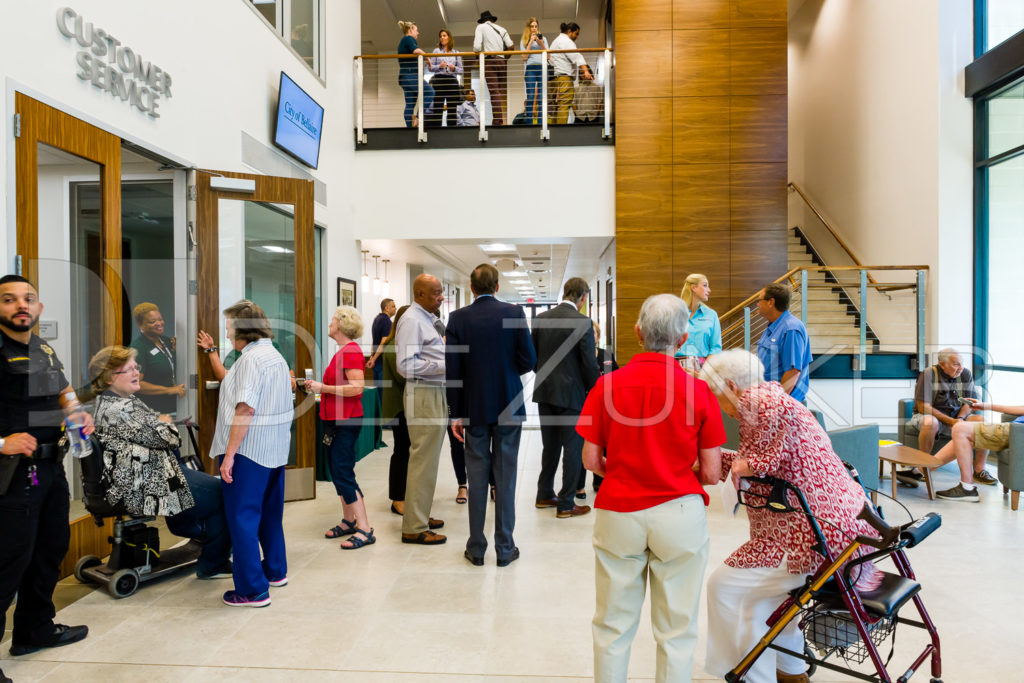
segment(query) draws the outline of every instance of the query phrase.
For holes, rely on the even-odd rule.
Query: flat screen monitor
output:
[[[318,164],[324,109],[290,78],[283,71],[281,75],[274,138],[275,145],[304,164],[316,169]]]

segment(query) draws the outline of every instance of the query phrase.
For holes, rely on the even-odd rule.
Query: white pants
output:
[[[789,574],[784,564],[777,568],[738,569],[723,564],[714,571],[709,579],[707,591],[708,617],[708,632],[706,670],[710,673],[722,677],[736,666],[753,648],[768,630],[766,621],[788,596],[791,590],[804,584],[807,574]],[[748,683],[777,683],[776,670],[789,674],[799,674],[806,671],[808,665],[803,661],[767,648],[749,670],[744,679]],[[797,627],[798,619],[793,619],[773,642],[778,645],[796,652],[802,652],[804,647],[803,635]]]
[[[596,608],[593,624],[595,683],[625,683],[627,676],[631,644],[637,630],[650,573],[652,630],[657,644],[656,680],[660,683],[683,683],[691,681],[694,652],[696,645],[700,591],[707,562],[709,539],[704,501],[700,495],[688,495],[648,509],[627,513],[596,509],[593,540],[596,562]]]

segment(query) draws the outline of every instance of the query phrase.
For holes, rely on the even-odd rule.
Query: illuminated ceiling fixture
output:
[[[379,263],[380,255],[375,255],[372,257],[375,261],[375,276],[372,285],[372,290],[375,295],[379,295],[381,291],[382,284],[379,275]]]
[[[486,244],[478,245],[480,249],[486,252],[510,252],[515,250],[514,245],[499,243],[493,243],[491,244]]]
[[[390,296],[390,283],[388,277],[388,269],[389,259],[382,259],[385,266],[385,277],[382,286],[382,293],[385,298]]]
[[[364,272],[362,275],[361,282],[364,293],[369,287],[369,278],[368,273],[366,267],[366,256],[369,252],[369,250],[361,250],[362,256],[362,264]]]

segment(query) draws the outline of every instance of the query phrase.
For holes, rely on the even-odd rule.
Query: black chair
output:
[[[111,505],[105,498],[106,491],[103,476],[103,447],[95,434],[90,437],[93,452],[80,460],[84,505],[98,526],[103,526],[107,518],[114,518],[113,534],[109,539],[111,550],[107,563],[94,554],[80,557],[74,568],[74,575],[80,582],[104,585],[113,598],[124,598],[133,594],[141,584],[196,565],[202,545],[193,539],[184,544],[164,551],[160,551],[159,530],[146,524],[155,520],[155,516],[133,516],[120,506]],[[194,443],[191,423],[187,420],[180,423],[187,427]],[[182,466],[195,467],[194,461],[186,460]]]

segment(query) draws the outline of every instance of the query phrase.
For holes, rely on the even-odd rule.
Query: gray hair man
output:
[[[447,537],[431,530],[443,526],[443,520],[432,520],[429,516],[435,489],[440,452],[447,429],[448,413],[445,392],[445,339],[437,315],[444,298],[441,282],[430,274],[421,274],[413,282],[414,302],[399,321],[396,333],[396,365],[399,373],[407,379],[403,399],[410,440],[410,450],[402,531],[402,543],[433,545],[445,543]]]

